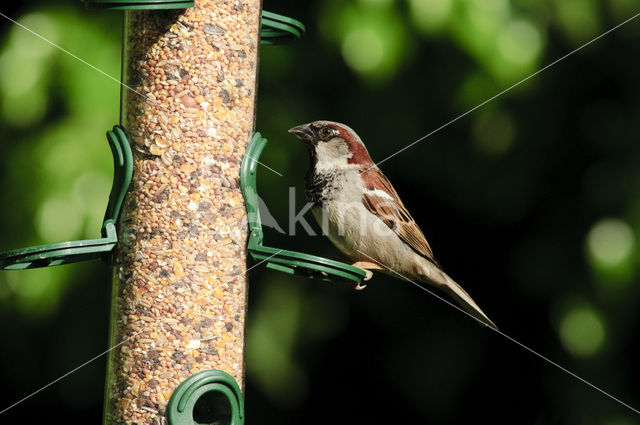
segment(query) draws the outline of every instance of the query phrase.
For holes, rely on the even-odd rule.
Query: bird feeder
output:
[[[244,373],[244,336],[246,301],[246,252],[269,268],[323,280],[343,280],[360,284],[366,272],[356,267],[312,255],[265,246],[259,213],[256,181],[258,159],[267,141],[254,131],[258,45],[277,44],[300,37],[306,28],[294,19],[261,10],[260,0],[247,0],[230,5],[211,0],[184,1],[142,0],[89,0],[90,5],[124,11],[124,42],[121,102],[121,125],[106,133],[114,161],[114,180],[102,227],[102,238],[42,245],[0,253],[0,267],[8,271],[59,265],[103,257],[114,269],[104,424],[133,423],[182,425],[214,422],[243,425],[244,409],[241,390]],[[248,212],[249,240],[243,222]],[[174,9],[175,13],[163,13],[161,9]]]
[[[245,213],[241,191],[235,183],[239,178],[242,156],[253,134],[255,111],[261,4],[259,0],[223,3],[213,0],[200,0],[193,8],[176,10],[171,13],[149,9],[125,9],[124,14],[123,84],[121,95],[121,121],[133,145],[134,179],[122,209],[121,228],[123,243],[115,250],[110,347],[118,346],[109,353],[104,416],[104,423],[162,423],[169,415],[169,401],[175,398],[178,408],[172,420],[194,418],[192,410],[216,398],[206,395],[212,384],[182,393],[176,390],[200,381],[192,376],[210,370],[225,371],[241,389],[244,372],[244,337],[247,294]]]

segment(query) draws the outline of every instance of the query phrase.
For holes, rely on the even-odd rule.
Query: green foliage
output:
[[[3,249],[36,244],[98,237],[110,187],[112,167],[108,145],[104,139],[104,132],[117,121],[119,85],[55,46],[59,46],[108,74],[117,76],[119,72],[119,51],[117,34],[104,26],[110,21],[88,17],[79,10],[66,6],[40,8],[20,16],[18,22],[42,36],[46,41],[18,25],[9,26],[0,55],[0,101],[3,132],[8,135],[3,146],[6,169],[2,186],[9,188],[4,194],[5,205],[12,204],[12,211],[5,211]],[[4,300],[37,315],[55,312],[59,299],[67,289],[78,266],[67,266],[61,269],[32,270],[22,273],[8,273],[0,278],[10,290]]]
[[[407,54],[408,42],[406,31],[400,14],[392,1],[373,1],[347,2],[337,0],[327,2],[320,23],[324,35],[337,44],[346,63],[353,69],[364,77],[372,81],[378,81],[389,78],[398,70]]]

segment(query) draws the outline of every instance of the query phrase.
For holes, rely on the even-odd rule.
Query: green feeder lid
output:
[[[49,244],[17,249],[0,253],[0,268],[7,270],[16,270],[41,267],[54,266],[97,258],[110,252],[117,243],[117,234],[116,225],[124,199],[132,178],[133,170],[133,162],[131,149],[124,131],[121,126],[114,126],[113,130],[107,131],[107,138],[114,158],[114,174],[113,183],[102,227],[102,238]]]
[[[112,10],[151,10],[174,9],[184,9],[194,7],[194,1],[160,0],[85,0],[92,6],[104,8]]]
[[[283,43],[295,39],[300,39],[305,30],[305,26],[300,22],[294,19],[267,11],[262,11],[261,16],[261,29],[260,33],[262,45],[271,45]],[[103,8],[111,10],[150,10],[173,9],[184,9],[194,7],[194,1],[176,0],[84,0],[91,6]]]
[[[189,377],[178,386],[171,396],[167,406],[167,417],[169,425],[195,425],[204,423],[211,424],[244,425],[244,405],[241,391],[237,383],[232,376],[221,370],[210,369],[199,372]]]
[[[256,260],[265,262],[268,268],[292,274],[297,274],[326,281],[339,280],[346,280],[360,284],[366,275],[364,270],[344,263],[309,254],[269,247],[263,245],[263,233],[259,210],[256,179],[258,159],[267,142],[259,133],[255,133],[247,148],[241,166],[241,187],[244,197],[247,210],[250,234],[248,249],[251,256]]]

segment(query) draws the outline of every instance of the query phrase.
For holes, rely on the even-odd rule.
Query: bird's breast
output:
[[[339,172],[319,172],[312,170],[307,174],[306,185],[306,196],[310,202],[319,207],[326,203],[335,199],[338,195],[342,187],[341,178],[342,177]]]

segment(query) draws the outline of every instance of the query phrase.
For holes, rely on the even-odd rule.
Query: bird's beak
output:
[[[300,139],[304,141],[311,141],[314,136],[313,132],[309,124],[304,124],[292,128],[287,131]]]

